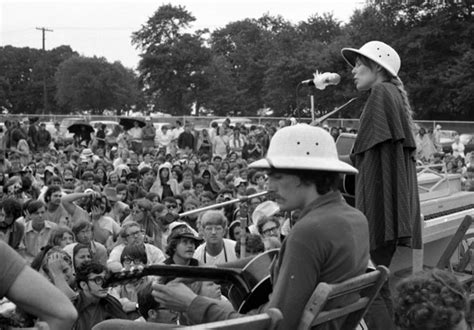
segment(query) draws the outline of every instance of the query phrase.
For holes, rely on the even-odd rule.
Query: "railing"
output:
[[[48,115],[34,114],[23,114],[19,115],[13,114],[4,115],[0,114],[0,123],[8,119],[15,119],[21,121],[26,118],[33,117],[39,117],[41,122],[60,122],[66,118],[81,118],[87,121],[104,120],[119,120],[120,116],[112,115],[80,115],[74,114],[66,115],[52,114]],[[416,120],[415,123],[426,129],[434,129],[437,124],[441,125],[443,130],[454,130],[460,133],[474,133],[474,122],[464,121],[440,121]],[[191,122],[198,128],[208,127],[212,120],[226,117],[206,116],[155,116],[151,115],[151,120],[155,122],[161,122],[174,123],[179,119],[182,123]],[[359,129],[359,119],[347,118],[328,118],[325,123],[330,127],[341,127]],[[263,125],[267,123],[277,127],[280,120],[287,120],[290,118],[284,117],[259,117],[245,116],[257,125]],[[298,122],[305,123],[310,123],[312,118],[297,118]]]

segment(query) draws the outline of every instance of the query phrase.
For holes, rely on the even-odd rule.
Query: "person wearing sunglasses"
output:
[[[166,259],[164,254],[161,249],[154,245],[144,242],[145,234],[141,226],[136,222],[130,221],[123,224],[120,234],[121,239],[123,243],[116,245],[111,252],[107,264],[108,269],[115,272],[122,270],[121,256],[126,246],[143,246],[146,252],[147,260],[147,264],[155,264],[162,263]]]
[[[73,327],[76,330],[89,330],[95,325],[105,320],[113,318],[118,319],[128,319],[127,314],[123,311],[122,306],[116,298],[109,294],[107,288],[103,288],[107,275],[107,271],[106,267],[99,263],[93,262],[89,262],[80,266],[76,271],[76,281],[79,291],[79,295],[72,301],[78,312],[78,317]]]
[[[113,287],[109,293],[119,300],[122,306],[123,311],[126,312],[129,318],[134,320],[140,317],[138,310],[138,304],[137,293],[141,286],[145,285],[149,281],[149,277],[143,277],[134,281]],[[137,267],[146,265],[148,260],[144,245],[128,245],[123,249],[120,260],[124,270],[130,270]]]

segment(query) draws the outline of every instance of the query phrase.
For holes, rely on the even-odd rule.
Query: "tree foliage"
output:
[[[351,70],[339,53],[344,46],[358,48],[370,40],[381,40],[393,46],[402,58],[400,76],[405,85],[417,119],[443,119],[474,120],[474,95],[474,21],[473,0],[448,1],[442,6],[419,0],[405,4],[397,0],[385,5],[382,0],[354,12],[348,23],[342,24],[330,14],[308,14],[308,19],[293,25],[283,17],[266,14],[256,19],[247,19],[231,22],[211,32],[206,30],[191,32],[195,18],[185,7],[168,4],[159,7],[140,29],[132,34],[132,43],[142,52],[138,70],[138,83],[142,94],[139,98],[132,72],[116,63],[110,64],[103,59],[70,57],[77,55],[68,45],[45,52],[35,49],[6,46],[0,48],[0,108],[16,113],[34,113],[43,111],[43,80],[45,77],[48,94],[49,112],[66,112],[75,109],[134,108],[146,108],[177,115],[190,115],[192,108],[211,111],[217,115],[237,115],[256,116],[259,109],[270,107],[276,116],[291,116],[308,115],[312,95],[319,116],[357,95],[358,100],[338,115],[345,117],[358,117],[365,97],[356,91],[352,79]],[[340,84],[322,91],[300,85],[301,81],[311,78],[315,70],[337,72],[342,76]]]
[[[19,48],[10,46],[0,47],[0,107],[12,113],[38,113],[44,111],[44,100],[43,85],[45,80],[48,97],[48,112],[57,113],[59,110],[54,101],[55,88],[54,75],[59,63],[75,54],[69,46],[63,46],[44,52],[41,50],[30,48]]]
[[[91,58],[76,56],[62,62],[57,71],[55,77],[57,88],[56,99],[59,105],[70,110],[92,110],[93,113],[100,113],[106,109],[119,109],[128,108],[136,102],[138,94],[138,89],[135,75],[132,70],[127,69],[119,62],[109,63],[103,58],[99,58],[95,57]]]
[[[209,84],[205,70],[211,60],[211,53],[209,49],[204,47],[202,35],[205,31],[199,31],[193,34],[183,32],[195,19],[190,13],[180,6],[165,5],[160,7],[142,28],[133,34],[132,41],[143,53],[138,68],[140,75],[140,83],[150,103],[160,112],[171,113],[178,115],[189,114],[193,103],[200,107],[201,93]]]

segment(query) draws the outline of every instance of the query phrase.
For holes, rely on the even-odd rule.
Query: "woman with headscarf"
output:
[[[164,164],[160,165],[158,169],[158,173],[155,181],[149,191],[150,192],[157,193],[160,197],[160,201],[167,197],[171,197],[179,194],[179,186],[177,181],[172,177],[171,172],[172,165],[166,162]]]

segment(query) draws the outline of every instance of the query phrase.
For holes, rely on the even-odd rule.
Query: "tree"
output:
[[[230,70],[231,78],[234,82],[236,87],[235,102],[238,109],[233,115],[256,115],[258,109],[262,108],[264,104],[262,94],[263,83],[265,72],[268,68],[266,57],[271,48],[271,33],[263,28],[258,21],[249,19],[230,23],[221,29],[218,29],[211,34],[210,44],[213,54],[224,57],[230,66]]]
[[[202,91],[210,85],[206,77],[205,68],[209,65],[211,58],[210,50],[204,46],[203,35],[208,31],[198,31],[193,34],[183,32],[195,19],[183,6],[176,7],[169,4],[160,7],[142,28],[132,34],[132,43],[142,51],[140,63],[138,67],[140,84],[150,103],[154,104],[154,109],[167,113],[178,115],[189,114],[193,104],[200,108]]]
[[[45,77],[48,93],[48,103],[50,112],[56,112],[57,108],[54,99],[54,93],[55,87],[54,78],[54,74],[59,64],[64,60],[75,54],[69,46],[61,46],[45,52],[41,50],[30,48],[19,48],[10,46],[0,47],[0,85],[2,97],[0,99],[0,106],[5,108],[11,113],[35,113],[42,112],[44,107],[43,96],[43,77]]]
[[[80,56],[76,56],[64,61],[59,67],[55,77],[57,88],[56,99],[59,105],[70,110],[92,110],[96,115],[106,109],[116,109],[120,110],[132,106],[136,101],[138,94],[138,90],[136,78],[132,70],[126,68],[119,62],[109,63],[103,58],[94,57],[90,58]]]

